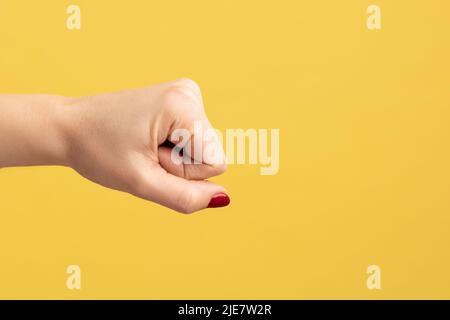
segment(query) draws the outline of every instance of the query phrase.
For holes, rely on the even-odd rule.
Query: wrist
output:
[[[36,95],[0,95],[0,167],[30,166],[39,165],[69,165],[69,157],[71,146],[71,129],[74,118],[74,113],[70,107],[71,99],[58,96],[34,94]]]
[[[72,162],[73,152],[73,147],[78,136],[76,128],[78,127],[79,109],[75,102],[77,99],[70,98],[59,96],[51,96],[49,105],[51,109],[54,136],[53,142],[51,147],[49,147],[51,160],[53,165],[67,166],[70,167]]]

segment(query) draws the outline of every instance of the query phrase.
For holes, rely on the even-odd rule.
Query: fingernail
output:
[[[224,193],[218,193],[212,197],[208,205],[208,208],[212,208],[223,207],[227,206],[230,202],[230,199],[228,195]]]

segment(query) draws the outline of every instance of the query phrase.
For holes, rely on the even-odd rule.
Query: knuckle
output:
[[[223,163],[218,163],[220,164],[214,164],[213,167],[214,175],[220,175],[224,173],[227,169],[227,164]]]
[[[176,85],[185,87],[195,92],[200,92],[200,88],[198,84],[193,80],[189,78],[180,78],[174,81],[175,86]]]
[[[149,191],[148,182],[144,179],[143,178],[141,174],[135,173],[137,174],[131,174],[128,176],[127,183],[127,187],[129,191],[129,193],[133,194],[141,198],[146,198],[148,195]]]
[[[126,191],[138,197],[147,199],[151,196],[151,192],[152,188],[151,179],[148,174],[144,174],[142,170],[141,171],[142,165],[136,165],[130,168],[123,173],[125,181],[124,186],[125,184]],[[146,164],[142,164],[145,166],[147,166]]]
[[[172,86],[167,88],[163,96],[164,102],[167,106],[174,107],[190,105],[197,105],[196,101],[195,96],[191,89],[181,86]]]
[[[181,193],[178,197],[177,201],[176,202],[176,210],[182,213],[189,214],[194,212],[195,210],[195,200],[194,193],[189,190],[185,190],[187,191]]]

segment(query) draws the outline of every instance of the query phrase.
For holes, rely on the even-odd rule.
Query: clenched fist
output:
[[[225,206],[230,202],[224,187],[205,180],[226,171],[225,158],[219,140],[209,135],[199,134],[194,128],[199,125],[205,131],[212,132],[212,127],[205,114],[201,93],[197,84],[188,78],[145,88],[81,98],[68,98],[44,95],[0,95],[0,167],[32,165],[69,165],[83,176],[106,187],[130,193],[141,198],[153,201],[183,213],[190,213],[209,207]],[[205,157],[207,149],[213,153],[215,157]],[[179,129],[188,134],[179,135]],[[195,146],[200,146],[200,150],[195,150]]]

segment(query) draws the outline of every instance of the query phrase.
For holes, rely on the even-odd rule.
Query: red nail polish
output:
[[[230,199],[228,195],[224,193],[218,193],[212,197],[208,205],[208,208],[212,208],[223,207],[227,206],[230,202]]]

